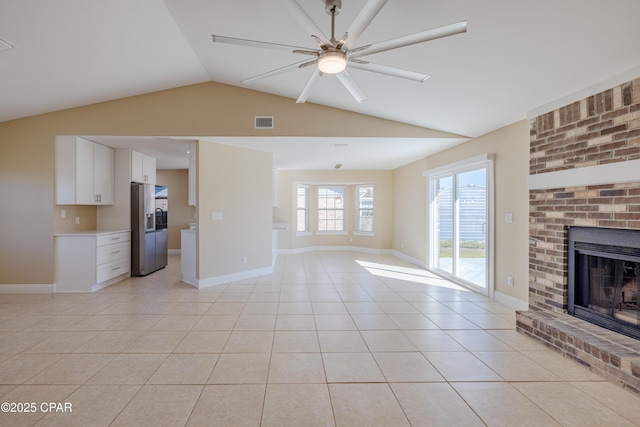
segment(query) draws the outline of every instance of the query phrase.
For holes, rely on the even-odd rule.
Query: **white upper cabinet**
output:
[[[136,151],[131,151],[131,181],[140,183],[155,184],[156,182],[156,159],[152,157]]]
[[[82,138],[64,136],[56,138],[55,160],[56,168],[56,205],[112,205],[114,201],[114,149],[93,142]]]
[[[93,160],[94,170],[94,193],[99,196],[98,204],[105,205],[112,205],[114,202],[114,149],[98,144],[94,144]]]

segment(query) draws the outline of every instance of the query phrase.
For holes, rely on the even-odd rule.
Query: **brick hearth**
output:
[[[604,176],[601,185],[567,186],[559,179],[555,188],[530,189],[529,296],[529,310],[517,314],[517,329],[522,333],[533,337],[624,386],[640,392],[640,342],[567,315],[567,226],[577,226],[640,229],[640,171],[634,181],[609,183]],[[616,163],[640,160],[640,79],[637,79],[532,119],[530,145],[530,176],[548,174],[554,178],[561,171]]]

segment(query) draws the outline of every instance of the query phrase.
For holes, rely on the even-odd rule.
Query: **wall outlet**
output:
[[[81,217],[77,216],[75,218],[75,224],[78,225],[80,224],[80,218]]]
[[[514,280],[513,276],[508,276],[507,279],[507,284],[509,287],[513,287],[514,285]]]
[[[246,265],[248,261],[246,256],[243,256],[242,259],[242,264],[245,265]]]
[[[505,223],[513,223],[513,213],[505,213],[504,217],[505,219]]]
[[[66,211],[67,210],[63,209],[60,211],[61,219],[65,219],[66,217]]]

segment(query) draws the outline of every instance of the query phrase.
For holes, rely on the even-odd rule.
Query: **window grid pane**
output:
[[[298,186],[297,197],[297,231],[302,232],[309,231],[308,222],[308,187],[304,186]]]
[[[318,231],[344,231],[344,188],[340,187],[318,187]]]
[[[357,230],[361,232],[373,232],[373,217],[374,213],[373,208],[374,199],[373,186],[368,185],[368,186],[357,186],[358,202],[358,213]]]

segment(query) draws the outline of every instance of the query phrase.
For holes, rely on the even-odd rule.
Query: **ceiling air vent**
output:
[[[254,121],[254,125],[256,129],[273,129],[274,127],[274,117],[272,116],[255,116]]]

